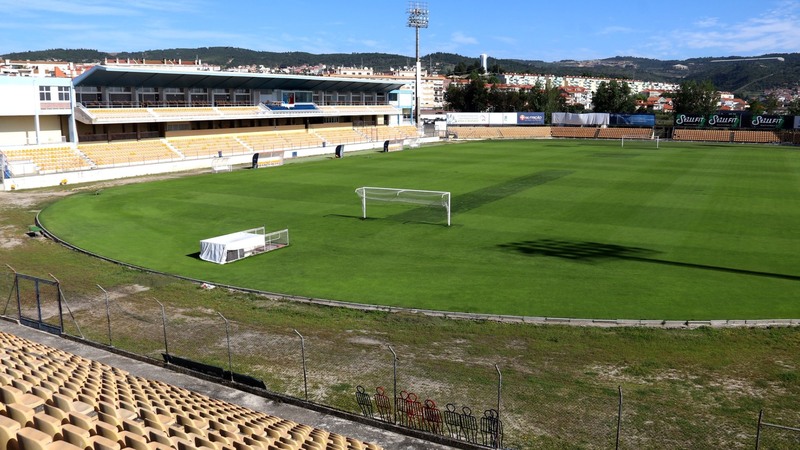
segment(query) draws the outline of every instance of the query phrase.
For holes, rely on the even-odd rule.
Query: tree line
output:
[[[569,107],[559,89],[549,83],[543,86],[539,83],[529,89],[501,90],[496,83],[487,86],[486,80],[477,73],[473,71],[468,83],[462,86],[450,83],[445,93],[445,100],[451,110],[466,112],[544,112],[548,114],[555,112],[568,111],[579,112],[573,107]]]
[[[543,86],[539,83],[528,89],[499,89],[496,83],[487,83],[478,72],[472,72],[468,83],[463,85],[451,84],[445,92],[445,100],[451,110],[462,112],[504,112],[527,111],[543,112],[549,115],[554,112],[583,112],[586,105],[568,105],[559,88],[548,84]],[[713,114],[719,109],[720,95],[717,89],[710,80],[702,81],[687,80],[681,83],[677,92],[666,92],[661,95],[672,99],[674,113],[705,115]],[[597,90],[593,92],[593,112],[633,114],[638,113],[653,113],[652,109],[645,106],[637,106],[637,100],[644,99],[642,94],[633,92],[629,84],[623,81],[612,80],[599,83]],[[754,114],[776,114],[784,112],[791,115],[800,115],[800,97],[787,105],[783,105],[772,93],[762,100],[753,100],[749,102],[750,112]]]

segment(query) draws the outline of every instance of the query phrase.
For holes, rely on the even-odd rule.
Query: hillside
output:
[[[552,62],[511,59],[490,59],[490,66],[499,66],[504,72],[533,73],[638,79],[679,83],[684,80],[711,80],[718,89],[734,92],[743,97],[755,96],[768,89],[783,88],[797,88],[800,83],[800,53],[762,55],[761,57],[782,57],[784,60],[734,61],[741,58],[733,56],[722,58],[696,58],[684,60],[662,60],[624,56],[588,61],[565,60]],[[100,62],[105,58],[167,59],[200,60],[225,67],[261,65],[268,67],[283,67],[324,64],[329,67],[344,66],[367,66],[379,71],[413,65],[414,57],[382,53],[356,53],[316,54],[301,52],[266,52],[233,47],[201,47],[151,50],[145,52],[109,54],[89,49],[55,49],[4,54],[1,58],[13,60],[58,60],[82,63]],[[476,66],[479,59],[450,53],[433,53],[422,57],[423,65],[443,74],[451,73],[458,64]]]

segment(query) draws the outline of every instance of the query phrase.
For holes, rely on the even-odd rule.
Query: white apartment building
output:
[[[428,75],[427,70],[423,69],[421,73],[420,108],[424,110],[441,109],[444,104],[444,94],[446,87],[446,77],[435,75]],[[396,70],[389,74],[365,74],[359,75],[346,70],[336,74],[337,77],[356,77],[369,80],[385,80],[404,83],[400,89],[415,92],[415,68],[404,68]],[[368,71],[372,72],[371,67]]]
[[[549,82],[551,86],[558,87],[567,87],[569,86],[580,87],[586,90],[584,96],[580,99],[589,103],[584,103],[587,108],[591,108],[593,94],[598,88],[601,82],[609,82],[613,80],[609,78],[594,78],[575,76],[560,76],[544,74],[501,74],[499,77],[503,84],[512,85],[534,85],[538,83],[543,86]],[[635,93],[646,91],[658,91],[662,92],[669,91],[675,92],[679,87],[679,84],[660,82],[636,80],[616,80],[620,82],[626,82],[631,87],[631,91]]]
[[[373,76],[374,72],[373,68],[369,67],[348,67],[340,66],[335,69],[335,75],[356,76]]]

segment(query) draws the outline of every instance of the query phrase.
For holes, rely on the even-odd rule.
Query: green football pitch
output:
[[[79,248],[137,266],[220,284],[298,296],[432,310],[553,317],[689,320],[800,318],[800,151],[790,147],[675,143],[627,142],[546,140],[481,142],[433,146],[393,153],[366,152],[341,158],[296,162],[275,168],[197,175],[78,193],[52,204],[39,214],[43,225],[59,238]],[[221,266],[198,258],[200,239],[262,226],[269,231],[289,228],[291,246]],[[452,226],[447,227],[444,209],[389,203],[368,203],[369,219],[361,219],[361,203],[354,190],[362,185],[452,192]]]

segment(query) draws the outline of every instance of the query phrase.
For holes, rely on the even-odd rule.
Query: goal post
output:
[[[440,207],[446,210],[447,227],[451,225],[451,192],[443,191],[408,189],[377,187],[365,187],[356,188],[355,192],[360,197],[362,206],[362,218],[367,219],[367,205],[368,201],[404,203],[433,207]]]
[[[656,149],[660,148],[659,147],[659,136],[654,135],[654,133],[650,135],[625,135],[620,138],[621,147],[624,147],[627,141],[630,146],[630,142],[636,142],[645,141],[649,144],[654,144]]]

